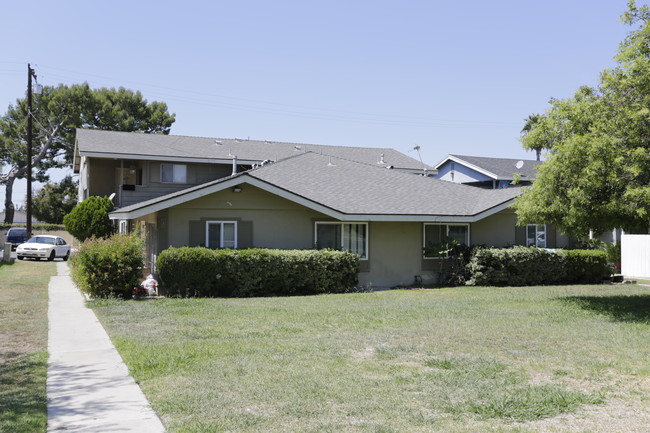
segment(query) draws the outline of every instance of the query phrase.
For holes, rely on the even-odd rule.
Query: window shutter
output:
[[[546,238],[547,248],[556,248],[557,246],[557,235],[556,230],[554,225],[548,224],[546,226]]]
[[[516,226],[515,229],[515,244],[517,245],[521,245],[525,246],[526,244],[526,226]]]
[[[192,247],[199,246],[205,246],[205,235],[206,237],[205,229],[206,223],[203,221],[189,221],[189,240],[188,244]]]
[[[237,237],[239,249],[249,248],[253,248],[253,236],[252,221],[239,221],[237,225],[238,229]]]

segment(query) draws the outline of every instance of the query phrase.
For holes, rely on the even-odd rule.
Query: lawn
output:
[[[0,432],[22,433],[45,432],[47,416],[46,383],[47,365],[47,333],[48,283],[50,276],[56,273],[56,264],[40,262],[16,262],[15,264],[0,266]]]
[[[170,432],[616,432],[644,432],[650,424],[650,289],[634,285],[509,288],[459,288],[283,298],[225,299],[176,299],[141,301],[95,301],[91,303],[135,377]]]

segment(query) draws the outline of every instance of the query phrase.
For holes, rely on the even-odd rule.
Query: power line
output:
[[[312,107],[282,103],[211,93],[162,86],[130,80],[124,80],[123,82],[137,85],[140,91],[145,92],[150,96],[159,97],[165,101],[178,101],[212,107],[267,114],[322,120],[328,120],[398,126],[427,127],[435,126],[453,128],[467,128],[506,127],[519,126],[518,122],[471,121],[463,120],[432,118],[394,114],[365,113],[345,110],[340,110],[318,107]],[[112,82],[94,80],[94,84],[108,87],[115,86],[113,79],[102,75],[81,73],[61,68],[44,65],[40,65],[43,77],[51,77],[66,80],[74,80],[73,76],[47,72],[49,70],[59,71],[85,77],[96,77],[102,80],[111,80]],[[234,102],[227,102],[223,100],[229,100]]]

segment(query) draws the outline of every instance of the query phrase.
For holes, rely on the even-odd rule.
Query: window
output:
[[[233,221],[206,221],[206,240],[205,245],[209,248],[237,248],[237,223]]]
[[[540,224],[530,224],[526,226],[526,247],[535,246],[541,248],[546,248],[546,225]]]
[[[341,223],[317,222],[315,232],[315,243],[318,248],[330,248],[340,250],[345,250],[359,255],[361,259],[367,259],[368,228],[366,223]]]
[[[118,233],[121,234],[128,234],[129,232],[129,221],[127,220],[119,220],[119,224]]]
[[[161,183],[187,183],[187,166],[182,164],[167,164],[163,163],[161,166]]]
[[[449,238],[453,239],[461,245],[469,245],[469,225],[465,224],[424,224],[424,248],[432,244],[438,244]],[[434,258],[437,256],[429,254],[430,255],[425,254],[425,258]]]

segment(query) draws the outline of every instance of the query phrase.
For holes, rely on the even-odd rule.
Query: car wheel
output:
[[[56,251],[52,250],[48,258],[48,261],[53,261],[55,257],[55,252]]]
[[[19,260],[23,260],[23,256],[17,256],[18,261]]]
[[[70,255],[70,251],[69,250],[63,258],[63,261],[67,261]]]

